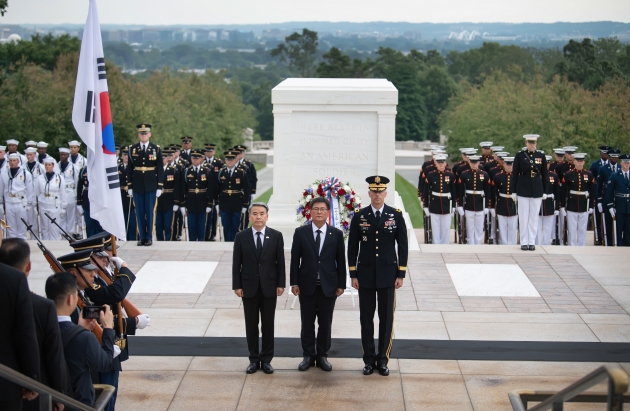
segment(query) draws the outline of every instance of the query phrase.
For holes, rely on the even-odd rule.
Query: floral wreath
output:
[[[331,210],[328,220],[329,225],[342,229],[345,238],[348,236],[350,223],[355,213],[359,211],[361,207],[361,200],[347,182],[344,186],[336,177],[331,178],[327,177],[321,180],[317,180],[309,187],[304,190],[297,209],[297,221],[303,225],[312,224],[311,220],[310,201],[316,197],[324,197],[328,199],[331,205]]]

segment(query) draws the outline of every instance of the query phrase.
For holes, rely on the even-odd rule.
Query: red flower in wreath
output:
[[[346,205],[346,207],[348,210],[352,210],[354,208],[351,203],[350,203]]]
[[[338,195],[342,195],[342,196],[346,194],[345,190],[342,188],[341,187],[338,191]]]
[[[310,194],[306,191],[303,192],[303,197],[305,197],[309,195]]]

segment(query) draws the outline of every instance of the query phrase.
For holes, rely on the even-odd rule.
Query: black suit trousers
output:
[[[301,294],[299,295],[301,319],[301,340],[304,356],[317,357],[326,357],[331,345],[331,327],[334,308],[337,296],[327,297],[323,293],[321,285],[317,285],[314,294],[308,296]],[[317,338],[315,332],[315,323],[316,317],[318,323]]]
[[[387,364],[389,359],[393,341],[393,324],[396,301],[395,291],[395,287],[381,288],[379,289],[360,286],[358,290],[360,309],[361,336],[363,352],[363,359],[365,364]],[[373,320],[377,304],[378,300],[379,332],[378,353],[375,349],[374,332],[374,324]]]
[[[245,318],[246,337],[248,346],[250,362],[255,362],[270,363],[273,357],[274,351],[274,326],[277,297],[265,297],[259,285],[256,295],[250,298],[242,298]],[[261,327],[260,329],[262,336],[262,348],[259,348],[259,318]]]

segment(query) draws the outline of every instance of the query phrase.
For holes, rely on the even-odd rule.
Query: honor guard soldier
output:
[[[385,204],[389,179],[382,176],[372,176],[365,179],[369,188],[370,205],[355,213],[351,221],[348,242],[348,264],[353,287],[358,290],[360,306],[361,338],[364,364],[363,375],[371,375],[376,368],[383,377],[389,375],[388,362],[390,357],[393,339],[393,327],[395,304],[395,290],[402,287],[406,272],[408,249],[407,228],[401,211]],[[379,326],[378,351],[377,353],[374,340],[374,314],[378,303]]]
[[[160,146],[150,142],[151,132],[151,125],[145,123],[137,125],[139,142],[129,147],[130,157],[128,168],[128,192],[133,198],[136,211],[138,234],[137,246],[152,246],[153,230],[154,223],[153,219],[156,202],[162,192],[164,171],[163,166],[162,151]]]
[[[38,141],[36,148],[38,153],[37,157],[37,161],[41,164],[43,164],[45,159],[49,158],[54,160],[55,164],[56,162],[53,157],[48,154],[47,155],[47,151],[48,143],[41,141],[39,143]]]
[[[609,213],[615,221],[616,241],[617,246],[630,246],[630,154],[624,154],[619,157],[621,164],[621,169],[611,175],[606,188],[605,202],[609,208]]]
[[[481,150],[480,162],[481,164],[482,169],[484,169],[484,165],[494,160],[492,153],[492,150],[493,142],[489,141],[487,141],[479,143]]]
[[[589,168],[589,170],[597,183],[598,177],[598,173],[601,167],[606,166],[609,162],[609,151],[613,148],[609,146],[599,146],[598,148],[600,151],[600,159],[593,162]],[[603,234],[601,222],[602,220],[602,214],[597,206],[594,211],[594,220],[595,224],[594,228],[595,234],[595,245],[603,245]]]
[[[226,164],[220,170],[214,185],[211,197],[216,203],[216,210],[220,215],[224,231],[224,235],[225,241],[234,241],[237,232],[241,221],[247,210],[250,198],[249,180],[244,169],[237,167],[236,153],[229,151],[224,152]]]
[[[31,145],[24,151],[27,161],[23,166],[31,175],[33,184],[37,181],[38,177],[44,174],[45,172],[44,166],[38,162],[36,158],[37,152],[36,148],[34,147],[37,143],[31,140]],[[27,214],[27,220],[28,224],[33,226],[35,232],[40,232],[40,224],[38,220],[38,210],[35,203],[34,205]],[[37,201],[37,197],[35,195],[35,202]]]
[[[493,202],[494,208],[490,210],[492,217],[498,219],[498,244],[503,245],[515,245],[517,242],[518,222],[518,218],[515,201],[513,197],[514,189],[511,185],[514,157],[505,157],[503,160],[503,170],[495,175],[492,182],[493,192]],[[492,224],[493,228],[496,225]]]
[[[192,164],[191,163],[191,157],[193,141],[193,137],[189,136],[183,136],[181,137],[182,145],[182,149],[180,155],[181,158],[187,161],[188,165]]]
[[[537,142],[539,135],[533,134],[523,135],[526,141],[525,150],[517,153],[514,157],[512,177],[512,185],[518,206],[521,250],[535,250],[535,244],[537,240],[540,208],[542,201],[547,197],[546,193],[548,181],[546,158],[544,154],[536,150]]]
[[[64,194],[67,204],[66,213],[61,215],[61,225],[64,230],[72,236],[79,239],[80,237],[77,231],[76,221],[77,207],[76,191],[78,180],[79,170],[69,161],[70,149],[62,147],[60,147],[59,150],[60,161],[55,165],[55,172],[63,176],[65,181]]]
[[[608,163],[600,168],[596,180],[596,198],[597,208],[602,217],[598,222],[601,223],[603,233],[602,238],[605,246],[612,246],[615,244],[613,240],[613,219],[609,212],[607,204],[604,199],[608,182],[613,174],[617,173],[621,168],[618,162],[620,154],[620,150],[612,148],[608,151],[609,160]]]
[[[498,165],[498,153],[503,152],[504,148],[503,146],[493,146],[491,147],[492,155],[492,159],[483,164],[483,170],[487,172]]]
[[[86,234],[88,238],[103,231],[103,230],[98,220],[91,218],[90,210],[89,189],[89,183],[87,167],[84,167],[79,173],[79,177],[77,185],[77,214],[78,218],[84,217],[86,225]]]
[[[156,237],[158,241],[174,241],[173,231],[174,221],[174,214],[179,208],[180,201],[181,175],[179,168],[172,163],[173,157],[173,149],[164,149],[163,156],[164,181],[162,194],[157,201],[156,216]]]
[[[447,170],[446,160],[447,154],[437,154],[433,157],[437,168],[426,176],[422,194],[425,215],[430,217],[432,237],[432,244],[448,244],[452,217],[455,210],[456,188],[456,180],[455,176],[451,171]]]
[[[181,213],[185,218],[187,215],[189,241],[204,241],[204,237],[208,218],[208,214],[212,211],[212,188],[213,182],[208,168],[202,164],[204,160],[204,151],[200,150],[192,150],[190,154],[192,165],[185,169],[183,175],[182,187],[180,197],[180,205]]]
[[[212,180],[216,181],[219,172],[223,165],[223,162],[219,159],[215,157],[216,144],[212,143],[207,143],[205,146],[205,153],[206,157],[204,163],[209,170]],[[210,215],[206,230],[205,237],[206,241],[216,241],[216,234],[218,218],[218,213],[214,209]]]
[[[575,153],[573,156],[575,169],[565,173],[562,183],[560,207],[566,209],[567,221],[567,231],[568,245],[577,246],[582,246],[586,245],[586,233],[589,215],[593,213],[594,202],[595,198],[595,180],[590,171],[584,169],[584,165],[586,153]]]
[[[128,170],[127,170],[129,162],[128,147],[124,147],[121,149],[120,162],[118,165],[118,172],[120,185],[122,206],[126,229],[126,241],[136,241],[137,235],[137,229],[135,207],[132,198],[129,194],[128,189]]]
[[[426,178],[429,174],[437,169],[435,158],[436,154],[437,155],[447,154],[444,150],[436,148],[431,150],[432,158],[429,160],[424,162],[420,171],[418,187],[418,197],[421,198],[420,202],[425,200],[422,198],[424,190],[424,185],[426,181]],[[447,165],[446,169],[450,171]]]
[[[61,214],[66,212],[67,205],[65,199],[65,192],[64,188],[65,184],[64,178],[59,174],[54,171],[55,160],[52,157],[44,159],[45,172],[34,181],[34,189],[38,207],[41,214],[41,240],[60,240],[60,231],[44,214],[48,214],[50,217],[59,221]]]
[[[9,168],[9,164],[7,155],[6,150],[6,146],[0,146],[0,171],[5,170]]]
[[[13,139],[8,139],[10,140],[6,140],[7,148],[7,154],[6,152],[7,158],[10,154],[14,154],[14,153],[18,155],[19,165],[21,168],[26,162],[26,157],[18,152],[17,150],[19,143],[17,140]]]
[[[236,154],[237,166],[239,166],[245,170],[249,181],[250,191],[250,198],[248,204],[248,208],[251,203],[255,197],[256,192],[257,180],[257,175],[255,167],[253,163],[249,160],[245,158],[246,147],[241,145],[236,145],[233,150]],[[249,219],[249,213],[246,209],[244,216],[241,220],[241,224],[239,226],[239,231],[246,229],[248,225]]]
[[[564,149],[562,148],[555,148],[553,149],[554,153],[554,157],[555,157],[554,161],[550,163],[549,167],[549,171],[557,174],[557,167],[564,163]]]
[[[30,211],[34,204],[35,199],[34,194],[34,188],[31,174],[19,165],[20,159],[18,153],[13,153],[9,155],[9,169],[3,169],[0,175],[0,204],[0,209],[3,204],[6,213],[7,231],[7,238],[19,238],[26,239],[26,228],[21,219],[26,220],[28,212]]]
[[[558,200],[560,199],[560,182],[556,173],[548,170],[547,177],[548,183],[546,189],[547,198],[542,200],[539,221],[537,244],[544,245],[551,245],[549,244],[559,245],[559,239],[562,233],[559,229],[557,218],[559,214]],[[552,157],[546,156],[548,168],[550,168]]]
[[[567,146],[563,147],[564,153],[564,157],[565,159],[562,164],[558,165],[555,171],[558,175],[561,180],[563,179],[566,172],[570,171],[575,169],[574,163],[574,159],[573,154],[577,151],[578,147],[574,146]]]
[[[81,143],[77,140],[73,140],[68,143],[70,151],[69,161],[78,169],[76,170],[81,170],[82,168],[87,166],[87,159],[79,152]]]
[[[490,183],[488,173],[479,169],[480,156],[468,156],[470,169],[463,171],[458,180],[458,193],[457,200],[458,204],[457,211],[461,217],[465,217],[466,241],[469,244],[483,244],[484,216],[489,213],[489,208],[492,204],[490,194],[491,196]]]
[[[473,156],[476,155],[477,150],[473,148],[460,148],[460,152],[462,157],[462,161],[454,165],[452,170],[456,177],[459,179],[460,174],[464,171],[470,169],[469,156]]]

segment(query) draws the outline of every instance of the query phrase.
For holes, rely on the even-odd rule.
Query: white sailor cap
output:
[[[25,145],[28,147],[35,147],[37,143],[38,142],[32,141],[34,140],[30,140],[26,142],[25,141]]]
[[[564,148],[554,148],[553,150],[557,156],[562,156],[566,153],[565,152]]]
[[[68,148],[60,147],[59,150],[60,153],[65,153],[70,154],[70,150]]]
[[[527,134],[522,137],[528,141],[537,141],[537,140],[540,136],[537,134]]]
[[[513,163],[514,161],[514,157],[504,157],[503,159],[505,163]]]
[[[564,152],[570,154],[574,153],[579,148],[576,146],[565,146],[567,147],[563,147]]]
[[[476,162],[480,160],[481,158],[481,156],[476,155],[472,155],[468,157],[471,162]]]
[[[81,143],[80,142],[76,140],[73,140],[68,143],[69,146],[81,146]]]
[[[48,157],[44,158],[43,162],[44,164],[48,163],[55,164],[55,160],[51,157]]]
[[[491,148],[493,144],[493,142],[489,141],[484,141],[486,142],[481,142],[479,143],[480,147],[485,148]]]
[[[504,146],[492,146],[491,149],[494,152],[501,152],[504,148]]]
[[[440,162],[442,161],[446,161],[447,157],[447,154],[436,154],[434,157],[435,161]]]
[[[553,161],[552,160],[552,156],[548,155],[544,156],[546,157],[546,161],[549,162]]]
[[[47,148],[49,144],[45,142],[41,141],[42,142],[38,142],[37,145],[38,148]]]
[[[19,145],[19,142],[17,140],[13,139],[8,139],[10,140],[6,140],[7,145],[13,144],[14,145]]]
[[[29,147],[24,150],[24,153],[37,153],[37,149],[34,147]]]
[[[573,156],[575,160],[584,160],[587,155],[587,153],[575,153]]]
[[[12,153],[10,154],[9,154],[8,158],[11,159],[20,159],[20,155],[17,153]]]

